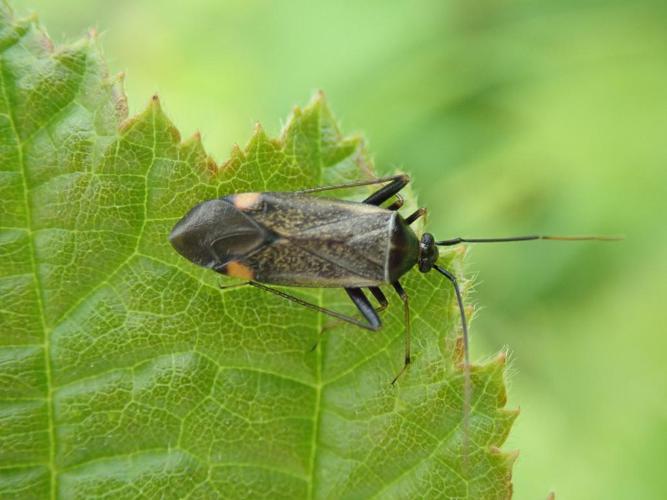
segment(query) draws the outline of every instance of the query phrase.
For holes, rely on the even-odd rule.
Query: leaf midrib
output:
[[[30,206],[27,170],[24,159],[23,148],[24,144],[18,133],[13,108],[10,104],[5,77],[5,64],[4,55],[0,53],[0,80],[2,84],[3,97],[8,107],[8,117],[15,140],[21,174],[25,215],[25,229],[28,239],[30,263],[40,325],[42,330],[46,386],[46,402],[49,445],[49,458],[48,463],[50,474],[50,498],[55,499],[57,473],[55,461],[55,441],[52,374],[50,351],[50,339],[47,332],[43,301],[43,287],[37,272],[37,264],[32,225],[32,214]]]
[[[56,461],[56,443],[54,397],[53,362],[51,356],[50,333],[74,311],[80,307],[103,284],[108,282],[108,277],[88,291],[59,318],[53,328],[48,329],[44,311],[43,286],[38,273],[36,248],[34,242],[33,218],[30,206],[30,190],[28,180],[28,169],[25,161],[23,149],[36,134],[58,118],[76,99],[81,89],[81,84],[88,70],[88,57],[86,57],[84,66],[78,82],[78,86],[71,99],[60,108],[48,121],[41,125],[23,141],[18,131],[12,105],[8,96],[4,69],[5,65],[4,53],[8,47],[5,47],[0,53],[0,80],[3,96],[8,108],[7,114],[15,141],[22,182],[25,217],[25,227],[16,229],[25,231],[28,237],[29,253],[31,273],[36,299],[38,316],[42,332],[43,341],[41,345],[44,352],[44,363],[46,387],[46,395],[44,399],[46,403],[49,448],[47,465],[49,469],[50,481],[49,497],[55,500],[57,491],[58,469]],[[148,178],[156,159],[157,134],[155,106],[151,106],[153,139],[151,161],[142,177],[144,178],[144,196],[142,224],[137,233],[135,247],[112,274],[116,274],[134,257],[139,254],[139,246],[148,218]],[[22,33],[14,45],[21,44],[24,37],[29,31]],[[116,138],[117,144],[123,137],[119,133]]]
[[[315,370],[315,403],[313,413],[313,432],[311,440],[310,472],[309,476],[307,498],[314,499],[317,458],[317,446],[319,438],[319,433],[321,417],[321,401],[323,385],[322,382],[322,350],[323,344],[319,340],[319,335],[323,326],[323,316],[321,313],[317,315],[316,331],[318,335],[318,343],[316,351]],[[323,179],[323,168],[321,153],[321,112],[317,114],[318,121],[317,126],[319,139],[316,143],[318,148],[317,153],[317,157],[319,161],[318,177],[318,185],[322,185]],[[322,307],[323,301],[323,290],[320,289],[318,293],[318,306]]]

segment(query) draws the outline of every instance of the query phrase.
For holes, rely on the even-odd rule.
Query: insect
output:
[[[576,240],[613,239],[593,236],[576,237],[524,236],[501,238],[459,238],[437,241],[432,234],[425,232],[420,239],[410,226],[427,212],[422,207],[404,218],[397,210],[404,204],[399,193],[409,182],[408,175],[396,175],[376,179],[319,187],[292,192],[257,192],[232,194],[196,205],[176,224],[169,236],[170,243],[181,255],[194,263],[223,274],[244,280],[246,284],[282,297],[312,310],[369,330],[378,330],[381,326],[379,312],[389,305],[381,286],[390,285],[403,302],[405,326],[404,364],[392,382],[393,385],[411,363],[411,340],[409,297],[399,280],[415,266],[423,273],[435,270],[450,282],[454,290],[460,315],[463,337],[464,363],[469,383],[468,329],[459,282],[454,274],[438,265],[439,248],[464,243],[479,243],[521,241],[544,239]],[[306,301],[267,285],[299,287],[328,287],[343,288],[364,319],[357,319]],[[384,185],[360,202],[311,196],[315,193],[368,185]],[[371,304],[364,290],[368,290],[378,302],[378,308]],[[379,206],[393,197],[397,199],[385,208]]]

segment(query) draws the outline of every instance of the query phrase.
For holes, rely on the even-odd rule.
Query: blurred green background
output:
[[[473,355],[480,360],[507,345],[511,351],[510,405],[523,410],[505,448],[522,451],[515,468],[515,499],[540,499],[555,490],[558,499],[661,498],[667,489],[664,461],[667,454],[667,304],[667,4],[664,0],[606,1],[543,0],[429,1],[237,1],[17,0],[13,4],[20,14],[36,12],[56,42],[72,41],[94,26],[101,32],[111,72],[125,71],[131,114],[141,110],[155,91],[160,93],[164,107],[185,137],[200,129],[207,148],[218,161],[224,160],[233,142],[244,143],[258,119],[275,135],[293,104],[305,104],[316,89],[324,90],[345,131],[364,131],[381,173],[400,168],[412,174],[420,203],[430,209],[429,227],[438,237],[504,235],[527,233],[624,233],[628,238],[620,244],[539,242],[474,247],[469,254],[469,273],[479,275],[474,300],[482,307],[473,325]]]

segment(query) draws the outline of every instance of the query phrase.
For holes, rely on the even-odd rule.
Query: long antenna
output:
[[[464,460],[467,459],[467,455],[470,413],[471,408],[472,390],[469,350],[469,344],[467,323],[462,296],[457,278],[450,272],[434,263],[433,268],[447,278],[453,285],[461,319],[463,339],[464,357],[464,390],[463,413],[463,452]]]
[[[434,243],[439,246],[450,246],[462,243],[485,243],[510,242],[540,240],[580,241],[616,241],[623,240],[624,236],[601,236],[597,235],[575,236],[558,236],[536,235],[526,235],[524,236],[518,236],[494,238],[465,238],[459,237],[451,239],[438,241]]]

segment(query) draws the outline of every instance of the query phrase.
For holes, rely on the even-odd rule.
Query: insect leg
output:
[[[221,290],[227,290],[241,287],[246,286],[250,284],[249,282],[236,283],[228,285],[224,285],[221,281],[218,285]]]
[[[360,288],[345,288],[346,292],[360,312],[364,317],[373,330],[378,330],[382,324],[376,311],[370,303],[368,299]]]
[[[398,281],[395,281],[392,285],[400,297],[403,302],[404,306],[405,337],[405,349],[404,366],[391,382],[392,386],[396,382],[401,375],[405,372],[410,364],[411,360],[410,354],[411,334],[410,318],[409,301],[408,296]]]
[[[404,198],[399,194],[401,193],[396,193],[395,198],[396,198],[394,202],[390,205],[386,207],[386,209],[391,211],[395,211],[399,209],[403,206],[404,202]]]
[[[418,219],[423,216],[426,216],[428,210],[424,208],[420,208],[405,218],[405,222],[409,225],[410,225]]]
[[[251,280],[250,285],[279,296],[303,306],[314,311],[319,312],[343,321],[368,330],[375,331],[380,328],[381,323],[375,311],[361,290],[357,289],[361,294],[364,299],[354,299],[346,287],[346,290],[364,316],[367,321],[362,321],[326,308],[321,307],[284,292]],[[365,301],[363,308],[359,305]]]
[[[375,309],[376,312],[380,312],[387,308],[388,302],[386,297],[379,287],[369,287],[369,289],[376,299],[380,305],[380,306]]]
[[[398,175],[386,179],[391,181],[390,183],[384,186],[361,202],[364,203],[374,205],[379,205],[390,198],[395,195],[409,183],[410,179],[408,175]]]
[[[410,180],[409,176],[402,174],[384,177],[360,181],[318,187],[295,191],[299,194],[306,194],[332,190],[371,185],[389,183],[388,185],[380,189],[374,193],[363,202],[366,203],[378,205],[392,196],[402,189]],[[383,197],[379,201],[372,203],[368,200],[382,192],[383,194],[386,188],[391,193]]]
[[[385,310],[388,306],[388,302],[384,294],[379,287],[369,287],[369,289],[379,303],[380,305],[374,309],[375,313],[379,313]],[[342,322],[340,321],[335,321],[321,328],[320,334],[318,340],[311,349],[311,351],[315,350],[320,340],[324,335],[325,332],[330,330]]]

